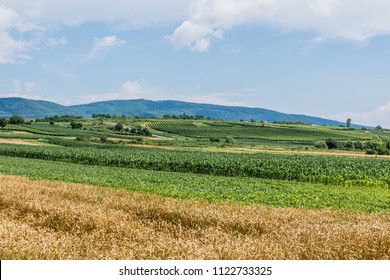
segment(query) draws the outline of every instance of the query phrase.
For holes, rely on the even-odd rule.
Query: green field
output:
[[[105,166],[93,166],[43,160],[17,158],[0,156],[0,173],[24,176],[36,180],[50,180],[81,183],[107,187],[112,187],[146,193],[153,193],[183,199],[191,199],[204,200],[212,203],[226,201],[246,205],[262,204],[272,207],[289,207],[309,209],[346,209],[361,212],[377,212],[390,213],[390,190],[386,188],[339,186],[264,179],[217,176],[172,172],[155,171]]]
[[[364,154],[362,150],[356,150],[349,156],[336,156],[320,154],[327,151],[314,148],[315,141],[332,138],[338,141],[366,141],[377,135],[388,135],[386,131],[369,131],[341,128],[291,124],[267,124],[217,121],[213,120],[164,120],[120,118],[111,120],[97,119],[82,119],[83,129],[71,129],[69,123],[50,124],[46,123],[33,123],[29,125],[8,125],[0,134],[0,173],[26,176],[34,179],[55,180],[84,183],[109,187],[124,188],[128,190],[160,194],[177,198],[199,199],[211,202],[226,201],[242,204],[262,204],[274,207],[283,207],[343,209],[366,212],[390,212],[390,162],[388,158],[355,157],[353,153]],[[232,148],[253,148],[288,150],[288,154],[238,152]],[[131,128],[149,128],[154,135],[147,137],[135,134]],[[297,147],[313,150],[319,154],[293,154]],[[126,130],[116,132],[113,128],[117,122],[121,122]],[[17,140],[26,141],[36,146],[11,144]],[[237,143],[228,144],[224,141],[227,136],[232,136]]]

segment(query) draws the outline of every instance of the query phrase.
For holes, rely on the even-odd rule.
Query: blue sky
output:
[[[102,0],[98,2],[90,0],[77,1],[73,0],[0,0],[0,97],[13,96],[53,101],[65,105],[85,103],[103,100],[144,98],[154,100],[178,100],[227,105],[238,105],[271,109],[283,112],[319,116],[345,121],[349,116],[355,124],[390,126],[390,1],[380,0],[194,0],[168,0],[164,1],[142,0]]]

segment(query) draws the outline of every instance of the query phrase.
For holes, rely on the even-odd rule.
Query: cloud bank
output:
[[[386,104],[381,106],[370,112],[354,113],[351,112],[347,113],[343,113],[330,116],[329,118],[335,119],[341,121],[345,121],[349,118],[351,118],[353,123],[374,126],[380,125],[386,128],[390,128],[390,101]]]
[[[177,28],[168,37],[175,48],[188,48],[194,51],[207,52],[214,40],[222,39],[225,33],[240,26],[254,26],[270,28],[284,32],[305,31],[315,32],[321,38],[337,38],[345,40],[365,40],[373,36],[390,34],[390,1],[386,0],[234,0],[166,0],[162,1],[150,0],[101,0],[97,5],[95,0],[17,0],[2,0],[0,7],[0,38],[2,43],[0,47],[0,64],[17,63],[27,58],[26,52],[30,47],[28,42],[16,39],[11,35],[11,31],[26,32],[31,31],[33,26],[39,26],[43,31],[59,25],[76,26],[89,22],[104,22],[123,30],[133,28],[141,28],[148,26],[156,27],[165,24],[176,24]]]
[[[238,26],[253,25],[273,28],[284,32],[295,31],[311,31],[317,33],[323,38],[337,38],[347,40],[365,40],[370,37],[378,35],[390,34],[390,2],[385,0],[257,0],[197,0],[192,2],[188,18],[178,27],[170,37],[171,41],[177,48],[188,47],[193,50],[203,52],[207,51],[213,40],[222,38],[224,33]]]

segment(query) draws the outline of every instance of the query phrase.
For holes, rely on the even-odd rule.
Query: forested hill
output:
[[[243,119],[248,121],[252,119],[257,121],[264,120],[268,122],[278,121],[295,122],[300,121],[317,125],[327,125],[336,126],[343,123],[332,120],[303,115],[281,113],[276,111],[260,108],[253,108],[234,106],[226,106],[194,103],[178,101],[153,101],[141,99],[131,100],[121,100],[105,101],[73,106],[64,106],[52,102],[19,98],[0,98],[0,117],[8,117],[14,114],[22,115],[27,118],[41,118],[46,116],[70,114],[89,117],[93,114],[103,114],[150,117],[159,117],[166,114],[173,115],[179,115],[183,114],[192,115],[200,115],[214,119],[235,120]]]

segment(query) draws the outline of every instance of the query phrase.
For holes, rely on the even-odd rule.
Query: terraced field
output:
[[[158,121],[148,123],[148,126],[156,130],[188,137],[199,138],[206,138],[210,137],[221,138],[226,138],[228,135],[238,139],[258,139],[278,141],[298,141],[296,142],[323,140],[327,138],[332,138],[340,140],[362,140],[372,138],[361,130],[344,130],[339,128],[319,127],[314,127],[307,125],[285,125],[271,124],[263,125],[258,123],[254,124],[248,123],[207,121],[176,120],[174,121]]]

